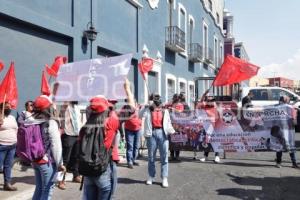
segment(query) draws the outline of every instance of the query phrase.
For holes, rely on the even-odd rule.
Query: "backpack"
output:
[[[162,128],[163,126],[163,114],[164,114],[162,109],[160,108],[156,108],[151,112],[152,126],[154,128]]]
[[[108,149],[107,150],[104,144],[105,132],[105,126],[103,126],[105,120],[107,116],[107,112],[105,112],[100,114],[100,116],[91,115],[88,120],[84,127],[80,130],[79,139],[79,164],[78,169],[80,174],[84,176],[100,176],[104,172],[105,172],[111,160],[112,148]]]
[[[17,136],[17,143],[16,152],[18,157],[22,160],[26,162],[32,162],[37,161],[43,158],[45,154],[50,152],[50,145],[49,134],[45,134],[48,132],[48,128],[49,124],[45,122],[41,124],[27,125],[22,124],[18,129]]]

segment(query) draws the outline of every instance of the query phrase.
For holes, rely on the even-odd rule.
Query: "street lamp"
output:
[[[88,22],[87,27],[87,28],[83,33],[84,37],[89,40],[90,40],[91,44],[91,54],[90,58],[92,59],[93,55],[92,57],[92,42],[96,40],[98,32],[96,30],[92,23],[93,22]]]

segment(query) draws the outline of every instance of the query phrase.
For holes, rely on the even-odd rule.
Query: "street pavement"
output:
[[[160,176],[159,161],[157,161],[157,175],[153,185],[145,185],[145,181],[147,177],[147,160],[146,155],[139,161],[141,165],[132,169],[128,169],[123,161],[118,168],[119,182],[116,197],[117,200],[173,200],[231,200],[235,199],[250,200],[300,200],[300,170],[292,168],[288,153],[284,153],[283,160],[283,167],[279,169],[275,167],[275,152],[269,152],[245,153],[244,154],[230,153],[226,154],[227,159],[222,159],[222,163],[216,165],[213,161],[214,156],[211,152],[209,161],[202,163],[198,160],[193,160],[193,152],[182,152],[181,162],[173,163],[169,163],[169,188],[162,188]],[[16,192],[7,192],[2,190],[3,186],[3,177],[0,181],[0,199],[13,200],[22,200],[31,199],[34,188],[34,181],[33,170],[30,168],[23,168],[20,166],[16,166],[13,171],[13,183],[20,189]],[[79,190],[80,184],[71,183],[72,175],[68,173],[67,178],[67,189],[64,191],[55,188],[53,198],[58,200],[81,199],[81,193]],[[300,147],[300,133],[296,133],[297,147]],[[300,153],[298,150],[297,155],[297,159],[300,163]],[[203,153],[199,152],[197,156],[202,156]],[[142,153],[146,154],[146,150]]]

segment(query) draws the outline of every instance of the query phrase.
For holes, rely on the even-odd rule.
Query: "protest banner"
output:
[[[125,55],[107,58],[100,58],[88,60],[65,64],[60,67],[57,77],[56,81],[58,85],[55,92],[55,101],[89,101],[90,98],[97,95],[103,95],[109,99],[125,99],[126,97],[123,85],[128,73],[130,69],[131,64],[132,54],[127,54]]]
[[[190,116],[186,119],[182,116],[171,114],[172,123],[177,133],[171,136],[170,137],[170,149],[178,149],[191,150],[193,149],[202,150],[211,145],[214,152],[242,152],[265,151],[271,150],[278,151],[290,151],[295,149],[295,143],[294,138],[295,134],[293,122],[293,115],[294,109],[292,106],[286,105],[271,106],[259,108],[250,108],[242,112],[242,117],[238,118],[236,114],[238,113],[233,111],[230,108],[220,105],[215,109],[217,117],[211,118],[206,111],[201,109],[191,112]]]

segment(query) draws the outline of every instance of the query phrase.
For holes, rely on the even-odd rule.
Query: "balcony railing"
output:
[[[188,55],[189,61],[194,62],[194,63],[202,61],[203,57],[203,47],[198,43],[191,43],[190,45],[189,43],[189,48]]]
[[[168,26],[167,28],[166,26],[165,37],[166,35],[165,40],[166,38],[165,42],[166,48],[167,48],[175,52],[184,52],[186,48],[185,45],[185,32],[180,29],[179,27],[175,26]]]
[[[214,62],[214,54],[212,49],[210,48],[205,48],[204,51],[205,49],[204,56],[204,62],[208,64],[213,64]]]

